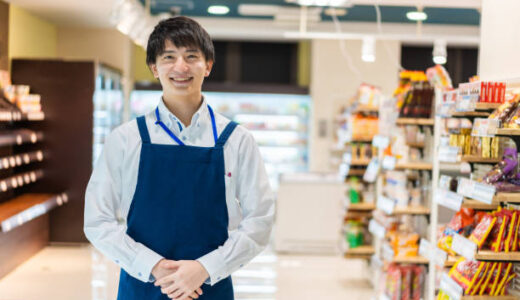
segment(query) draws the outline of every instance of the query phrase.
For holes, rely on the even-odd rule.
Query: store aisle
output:
[[[372,290],[367,279],[366,263],[358,260],[345,260],[338,256],[300,256],[276,255],[270,251],[266,251],[243,269],[235,273],[233,277],[235,286],[236,300],[244,300],[248,299],[263,300],[350,299],[354,300],[370,299]],[[116,298],[119,270],[117,266],[102,256],[90,246],[52,246],[45,249],[0,281],[0,300],[40,300],[44,299],[61,300],[111,300]]]

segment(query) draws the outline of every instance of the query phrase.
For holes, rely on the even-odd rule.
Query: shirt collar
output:
[[[186,127],[166,106],[162,97],[161,98],[158,105],[160,118],[163,123],[171,130],[176,133],[181,131],[178,124],[180,124],[183,130],[192,127],[202,127],[205,123],[210,121],[209,112],[207,106],[208,106],[207,102],[202,95],[202,103],[198,110],[193,114],[191,121],[190,126]]]

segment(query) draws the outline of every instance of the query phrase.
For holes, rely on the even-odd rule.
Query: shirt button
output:
[[[139,277],[142,277],[142,273],[140,271],[138,274]]]
[[[217,279],[218,280],[220,280],[221,279],[220,275]]]
[[[187,139],[186,136],[183,136],[182,139],[184,141],[188,140]]]

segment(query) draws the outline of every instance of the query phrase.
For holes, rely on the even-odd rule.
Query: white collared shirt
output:
[[[144,282],[151,281],[151,271],[157,262],[164,258],[126,234],[128,213],[136,188],[142,140],[135,119],[116,128],[106,139],[103,151],[96,164],[86,190],[84,231],[90,242],[98,249],[132,276]],[[269,185],[268,178],[258,147],[252,135],[243,127],[238,125],[224,146],[226,199],[229,218],[229,237],[225,244],[197,260],[205,267],[210,276],[206,283],[213,285],[246,264],[264,249],[268,242],[274,218],[274,195]],[[191,124],[186,127],[169,111],[161,100],[158,105],[161,120],[173,133],[187,145],[209,147],[214,145],[214,140],[208,107],[205,100],[192,118]],[[152,143],[157,144],[177,144],[160,126],[155,124],[156,118],[153,110],[144,116]],[[215,119],[218,136],[230,121],[215,111]]]

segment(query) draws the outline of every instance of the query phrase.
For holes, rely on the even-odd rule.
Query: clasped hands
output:
[[[209,276],[208,272],[206,270],[198,261],[192,260],[184,260],[178,261],[162,259],[153,267],[152,274],[156,279],[154,285],[161,288],[161,292],[166,295],[171,299],[179,300],[192,299],[198,299],[202,293],[201,286]]]

